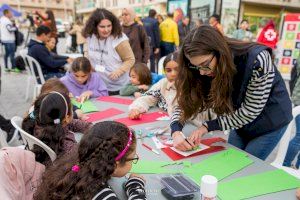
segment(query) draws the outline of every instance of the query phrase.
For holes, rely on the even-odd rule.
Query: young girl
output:
[[[44,173],[43,181],[35,194],[35,199],[38,200],[46,199],[50,200],[61,199],[94,199],[99,200],[106,199],[115,200],[119,199],[107,183],[111,177],[123,177],[130,171],[132,164],[137,162],[138,158],[136,154],[136,139],[134,133],[127,127],[121,123],[110,121],[96,123],[82,139],[77,150],[71,156],[67,156],[60,159]],[[143,177],[132,174],[125,184],[125,189],[128,199],[146,199],[145,190],[144,188],[145,184]]]
[[[129,96],[134,95],[136,98],[141,96],[141,94],[148,90],[150,85],[151,85],[152,81],[151,73],[149,69],[146,65],[147,64],[140,63],[136,63],[130,70],[129,74],[130,78],[130,83],[128,84],[120,90],[120,95],[123,96]]]
[[[88,59],[84,57],[77,57],[72,64],[70,72],[67,72],[65,76],[61,78],[61,80],[66,87],[67,87],[69,91],[74,97],[78,96],[79,97],[79,101],[83,101],[90,98],[90,97],[94,98],[102,96],[107,96],[108,94],[107,88],[105,84],[98,73],[92,71],[92,67]]]
[[[35,102],[33,110],[24,120],[22,124],[22,128],[27,132],[33,135],[39,139],[51,148],[59,157],[65,153],[70,153],[76,145],[76,141],[73,132],[70,132],[70,130],[77,132],[83,132],[89,128],[91,124],[80,120],[72,120],[72,106],[69,98],[66,94],[62,94],[54,91],[49,93],[40,95]],[[45,151],[38,147],[37,147],[32,150],[36,155],[36,160],[42,163],[48,163],[49,159]]]
[[[49,93],[53,91],[60,92],[58,93],[65,94],[66,96],[70,96],[69,93],[69,92],[65,85],[57,78],[50,78],[42,85],[41,90],[41,94]],[[82,110],[77,107],[73,105],[72,107],[73,113],[73,119],[78,119],[85,120],[86,118],[87,117],[83,114]]]
[[[149,108],[157,104],[159,108],[161,108],[166,111],[171,115],[174,104],[174,98],[176,94],[176,90],[174,86],[174,82],[177,77],[178,71],[178,65],[176,61],[178,56],[177,52],[168,55],[165,59],[163,65],[165,72],[166,78],[161,79],[158,83],[154,84],[144,95],[136,99],[129,107],[129,118],[134,119],[139,118],[141,113],[147,112]]]

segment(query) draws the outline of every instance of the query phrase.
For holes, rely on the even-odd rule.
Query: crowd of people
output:
[[[128,119],[137,119],[151,107],[157,106],[171,117],[171,136],[174,142],[174,147],[183,151],[188,151],[199,145],[203,135],[213,131],[231,131],[227,142],[263,160],[267,158],[281,139],[292,117],[292,104],[284,82],[272,60],[272,47],[254,42],[246,20],[242,21],[239,29],[235,31],[232,38],[224,37],[224,32],[218,15],[212,15],[206,25],[200,19],[194,29],[189,18],[185,17],[177,23],[173,19],[173,14],[169,13],[165,20],[151,8],[148,16],[139,22],[135,21],[136,14],[132,8],[123,8],[121,22],[113,13],[105,9],[96,9],[83,25],[79,20],[69,33],[75,35],[81,52],[84,56],[74,59],[58,55],[55,47],[58,41],[53,12],[37,13],[45,22],[36,28],[36,37],[30,40],[27,54],[37,60],[47,81],[43,84],[40,95],[34,101],[23,122],[22,127],[25,131],[42,141],[54,151],[58,157],[53,164],[45,151],[37,147],[23,154],[19,148],[6,147],[0,151],[7,158],[26,159],[27,167],[37,166],[28,181],[32,188],[24,185],[21,189],[10,195],[22,196],[27,192],[30,197],[36,199],[118,199],[108,182],[112,177],[123,177],[129,172],[132,166],[139,159],[136,153],[136,138],[133,130],[121,123],[108,121],[92,124],[85,121],[85,116],[79,107],[72,106],[70,98],[75,97],[82,103],[88,99],[111,95],[133,96],[135,100],[129,107]],[[1,21],[1,39],[6,49],[5,66],[8,70],[7,59],[11,59],[12,66],[16,67],[13,60],[15,51],[14,36],[15,27],[11,21],[11,12],[5,11]],[[146,199],[145,180],[141,175],[131,174],[124,188],[129,199]],[[198,127],[189,137],[184,136],[182,130],[187,121]],[[8,143],[14,133],[9,121],[0,118],[3,123],[2,129],[7,131]],[[165,57],[163,63],[164,76],[157,76],[157,59],[161,57]],[[289,151],[299,152],[298,135],[291,143]],[[299,89],[295,89],[292,95],[294,104],[299,105]],[[78,145],[72,132],[81,132],[85,134]],[[285,163],[289,167],[296,154],[288,152]],[[11,160],[6,166],[23,167]],[[1,182],[10,181],[1,173]],[[11,184],[6,184],[5,190],[12,190]],[[70,66],[66,72],[64,67],[68,62]],[[299,168],[299,157],[295,167]]]

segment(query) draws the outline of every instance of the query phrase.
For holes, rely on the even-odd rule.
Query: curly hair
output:
[[[31,134],[43,142],[47,145],[59,156],[64,153],[63,148],[63,143],[65,136],[65,132],[63,126],[63,122],[67,115],[71,115],[72,112],[70,100],[68,96],[64,94],[59,94],[52,92],[54,93],[41,94],[37,99],[34,104],[34,108],[33,112],[34,120],[28,117],[24,120],[22,124],[22,128],[27,132]],[[50,164],[49,163],[49,157],[47,153],[41,148],[35,145],[32,150],[35,154],[36,160],[46,165]],[[59,123],[55,122],[55,120],[59,120]],[[63,95],[64,99],[60,96]]]
[[[109,121],[96,123],[81,140],[77,151],[75,151],[69,156],[63,157],[56,161],[54,165],[47,169],[43,176],[42,183],[37,190],[34,197],[35,200],[59,200],[72,199],[76,200],[83,199],[92,199],[100,190],[104,188],[107,182],[111,177],[116,168],[116,163],[115,159],[118,155],[126,146],[129,138],[128,139],[129,128],[119,122]],[[127,161],[127,157],[136,149],[136,140],[134,134],[132,134],[133,141],[125,155],[119,160],[121,165],[124,165]],[[76,164],[80,166],[80,170],[76,173],[72,171],[72,167]]]
[[[191,31],[184,40],[183,45],[178,58],[179,70],[178,74],[180,74],[176,80],[175,83],[177,90],[176,98],[182,111],[181,121],[185,121],[195,116],[200,112],[204,111],[210,108],[218,115],[233,113],[233,108],[231,96],[233,89],[233,79],[236,73],[236,67],[234,63],[234,56],[239,56],[243,55],[256,44],[255,43],[243,42],[225,37],[215,29],[207,25],[203,25]],[[204,75],[200,75],[198,71],[191,70],[188,66],[190,62],[188,58],[204,55],[208,55],[213,53],[217,59],[217,64],[214,70],[215,77],[213,78]]]
[[[111,12],[105,9],[101,9],[97,8],[91,15],[87,21],[85,26],[82,32],[82,34],[85,38],[90,37],[94,34],[95,35],[98,37],[99,37],[97,27],[100,22],[105,19],[109,20],[112,24],[112,30],[111,35],[116,38],[120,38],[122,35],[122,28],[118,18]]]

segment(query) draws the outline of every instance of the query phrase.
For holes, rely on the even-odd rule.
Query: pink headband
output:
[[[122,153],[118,153],[120,154],[114,159],[117,161],[119,160],[125,155],[129,148],[132,143],[132,132],[129,130],[128,136],[129,138],[127,143],[125,147],[121,152]]]

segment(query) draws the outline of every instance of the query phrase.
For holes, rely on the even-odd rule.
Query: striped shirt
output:
[[[239,129],[245,125],[250,123],[258,117],[262,111],[269,97],[271,90],[273,81],[275,76],[275,72],[271,57],[268,51],[264,50],[257,55],[256,61],[259,61],[260,67],[253,70],[251,78],[248,84],[244,100],[239,108],[231,114],[220,116],[217,117],[217,126],[212,127],[210,121],[207,122],[209,131],[220,130]],[[176,131],[181,131],[184,125],[179,123],[181,112],[182,112],[178,106],[173,112],[171,125],[172,133]]]
[[[128,198],[128,200],[144,200],[146,199],[146,195],[144,187],[145,187],[145,184],[143,180],[137,177],[131,177],[125,184],[125,191]],[[96,194],[92,200],[119,200],[119,199],[112,189],[108,185],[98,193]]]

